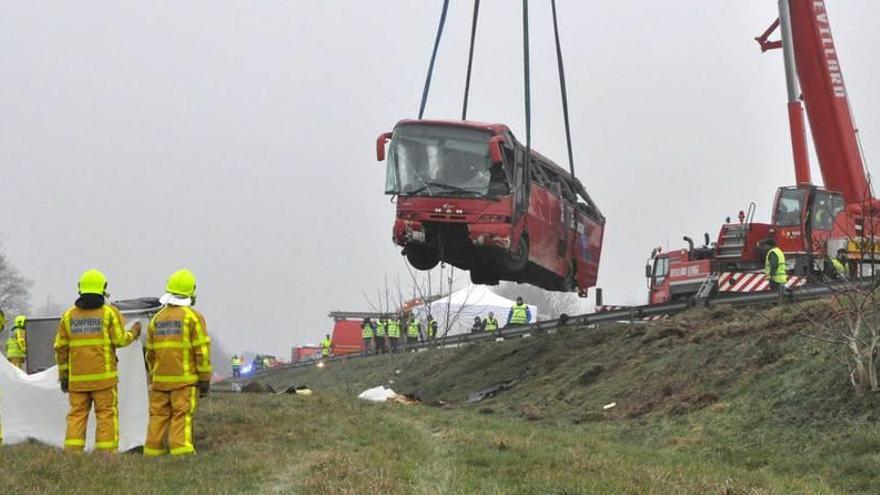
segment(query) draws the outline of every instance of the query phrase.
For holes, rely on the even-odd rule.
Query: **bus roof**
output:
[[[453,120],[425,120],[405,119],[398,122],[395,127],[402,125],[436,125],[456,127],[462,127],[481,130],[486,130],[496,134],[503,134],[510,131],[506,125],[502,124],[473,121]]]

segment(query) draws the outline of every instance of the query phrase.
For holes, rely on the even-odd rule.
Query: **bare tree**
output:
[[[10,320],[15,316],[21,314],[28,314],[30,311],[30,289],[32,285],[31,281],[20,274],[18,270],[11,263],[0,245],[0,307]]]

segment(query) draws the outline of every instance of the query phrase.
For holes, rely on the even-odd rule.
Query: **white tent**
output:
[[[493,293],[488,287],[481,285],[470,285],[430,304],[430,312],[438,323],[438,336],[442,336],[446,328],[447,314],[450,321],[448,336],[470,332],[476,315],[485,320],[489,312],[493,312],[501,328],[506,324],[509,311],[516,302]],[[531,317],[530,323],[534,323],[538,313],[538,308],[534,305],[529,305]],[[423,323],[427,317],[427,313],[424,308],[420,308],[416,313]]]

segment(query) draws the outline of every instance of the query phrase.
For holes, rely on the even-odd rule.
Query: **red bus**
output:
[[[468,271],[474,283],[494,285],[503,280],[529,283],[548,290],[561,291],[577,290],[583,297],[596,282],[603,238],[605,219],[580,182],[552,161],[533,151],[526,160],[527,150],[505,125],[463,121],[403,120],[396,125],[393,132],[382,134],[377,140],[377,160],[384,161],[388,141],[386,193],[397,197],[393,239],[415,269],[429,270],[442,261]]]

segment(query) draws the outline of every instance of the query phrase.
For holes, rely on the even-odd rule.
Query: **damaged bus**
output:
[[[494,285],[503,280],[527,283],[552,291],[576,291],[583,297],[596,283],[603,239],[605,219],[581,183],[556,164],[517,141],[506,125],[466,121],[403,120],[377,140],[377,160],[387,161],[386,194],[396,197],[396,218],[393,229],[393,239],[412,266],[420,270],[430,270],[442,261],[469,271],[473,283]]]

